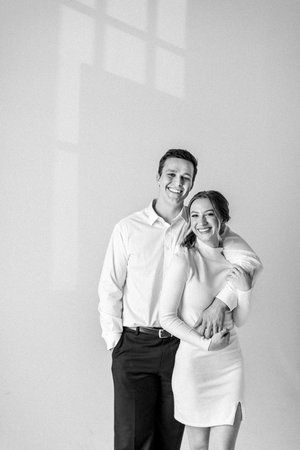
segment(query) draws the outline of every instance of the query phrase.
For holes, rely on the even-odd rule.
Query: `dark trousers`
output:
[[[185,426],[174,419],[174,405],[171,381],[175,355],[180,341],[174,337],[162,339],[158,337],[142,333],[136,334],[125,330],[113,352],[112,372],[114,384],[115,450],[179,450]]]

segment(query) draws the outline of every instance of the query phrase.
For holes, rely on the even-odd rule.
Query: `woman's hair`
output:
[[[212,190],[207,191],[201,191],[194,195],[190,201],[188,205],[188,214],[189,220],[187,233],[180,245],[185,247],[190,248],[194,247],[196,240],[196,236],[191,229],[191,222],[190,215],[191,207],[194,201],[201,198],[208,198],[212,205],[215,212],[221,223],[220,234],[224,233],[225,224],[230,220],[229,209],[229,204],[227,200],[220,192]]]

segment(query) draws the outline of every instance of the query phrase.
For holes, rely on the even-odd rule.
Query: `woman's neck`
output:
[[[212,241],[208,240],[209,241],[203,241],[197,237],[196,239],[197,241],[200,245],[202,244],[212,248],[215,248],[222,247],[222,246],[221,242],[217,239]]]

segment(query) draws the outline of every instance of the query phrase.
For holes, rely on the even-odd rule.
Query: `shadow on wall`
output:
[[[136,160],[142,169],[146,171],[151,153],[134,155],[130,150],[144,136],[139,128],[145,126],[154,130],[160,125],[155,122],[157,105],[155,90],[176,98],[175,106],[184,99],[185,91],[186,6],[186,0],[164,0],[156,1],[140,0],[128,1],[66,0],[59,3],[59,55],[56,103],[56,129],[57,143],[54,174],[53,237],[53,267],[52,282],[55,290],[72,290],[76,288],[80,261],[86,261],[86,257],[79,255],[79,232],[88,228],[91,237],[91,222],[79,223],[92,213],[87,209],[101,204],[108,223],[106,239],[112,222],[122,215],[108,209],[104,202],[109,183],[110,199],[120,195],[128,206],[128,212],[132,209],[131,204],[136,194],[129,192],[121,173],[126,168],[129,177],[135,176]],[[142,115],[153,106],[154,123],[143,122]],[[81,196],[87,194],[82,204],[85,212],[79,210]],[[127,154],[134,161],[123,161]],[[79,188],[80,181],[86,185]],[[129,194],[133,199],[128,202]]]
[[[295,211],[295,188],[298,178],[298,75],[297,71],[299,2],[260,0],[254,1],[134,0],[32,0],[28,2],[1,2],[1,9],[4,71],[3,108],[4,137],[2,149],[3,216],[7,233],[1,249],[3,276],[1,308],[1,335],[3,422],[0,447],[7,449],[96,449],[103,443],[112,449],[112,389],[108,354],[100,337],[96,289],[104,253],[113,225],[122,217],[145,206],[155,195],[155,175],[160,155],[171,146],[186,147],[199,157],[199,172],[194,189],[219,189],[228,197],[232,206],[232,227],[257,250],[266,267],[258,291],[249,328],[244,331],[245,356],[248,360],[249,415],[239,438],[241,448],[297,448],[298,426],[295,399],[298,394],[297,349],[297,267],[295,245],[297,218],[289,219]],[[282,330],[282,324],[289,324],[277,340],[270,329]],[[282,416],[286,425],[282,431]]]

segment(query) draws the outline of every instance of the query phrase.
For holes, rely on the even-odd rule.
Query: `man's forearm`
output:
[[[214,309],[216,311],[221,311],[225,312],[230,310],[229,306],[221,299],[217,296],[213,301],[209,307],[210,308]]]

